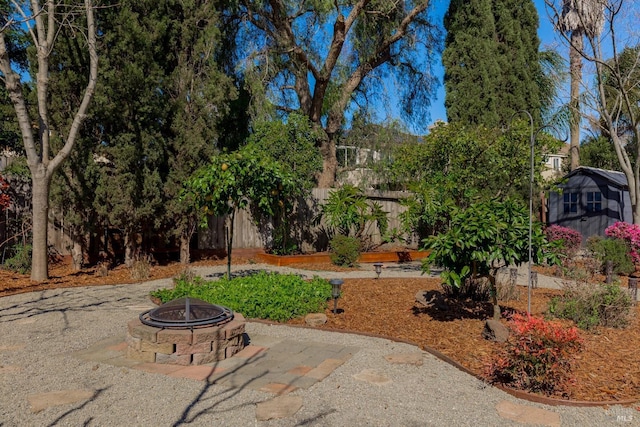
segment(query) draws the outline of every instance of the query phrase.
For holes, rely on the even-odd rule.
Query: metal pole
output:
[[[532,228],[533,206],[533,196],[534,174],[534,147],[535,143],[534,126],[533,116],[527,111],[523,111],[529,116],[531,126],[530,145],[530,183],[529,206],[529,236],[528,259],[529,263],[528,268],[528,297],[527,314],[531,315],[531,303],[532,273]]]

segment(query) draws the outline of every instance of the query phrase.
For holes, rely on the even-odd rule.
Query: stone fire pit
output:
[[[234,313],[230,320],[226,320],[225,323],[194,327],[172,328],[153,326],[142,322],[140,318],[132,320],[128,323],[128,329],[126,338],[127,348],[126,354],[127,358],[143,362],[165,364],[188,365],[198,365],[210,363],[226,359],[243,349],[245,345],[244,335],[245,327],[245,319],[240,313]]]

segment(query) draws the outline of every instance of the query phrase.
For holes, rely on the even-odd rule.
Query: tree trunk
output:
[[[33,191],[32,196],[32,211],[33,219],[32,230],[33,234],[32,253],[31,280],[36,281],[43,281],[48,279],[48,210],[50,178],[40,167],[35,171],[31,170]]]
[[[571,171],[580,166],[580,156],[579,152],[580,140],[580,123],[581,119],[580,110],[580,88],[582,76],[582,58],[580,54],[583,47],[583,35],[581,31],[576,30],[571,33],[571,43],[569,55],[570,57],[570,76],[571,80],[570,89],[570,110],[571,114],[570,123],[570,157],[571,161],[570,166]]]
[[[333,137],[327,135],[327,137],[321,141],[320,150],[323,160],[323,169],[318,179],[318,188],[331,188],[335,183],[337,168],[336,147],[335,142]]]
[[[492,297],[493,309],[493,318],[496,320],[500,320],[501,316],[500,307],[498,301],[497,291],[496,280],[494,275],[489,274],[488,277],[490,284],[490,292]]]
[[[83,244],[78,237],[77,239],[73,239],[72,248],[71,253],[72,251],[72,266],[74,271],[78,271],[82,270],[84,257]]]
[[[231,280],[231,272],[232,254],[233,240],[234,222],[236,209],[234,208],[231,213],[232,214],[226,216],[227,246],[227,279]]]
[[[190,235],[187,231],[183,231],[180,235],[180,263],[185,265],[190,263]]]
[[[128,231],[125,231],[124,236],[125,258],[124,262],[126,267],[132,267],[134,263],[135,259],[136,249],[136,234]]]

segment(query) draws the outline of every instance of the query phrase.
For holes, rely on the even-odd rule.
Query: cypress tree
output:
[[[528,110],[538,122],[541,108],[539,81],[542,73],[538,54],[539,40],[537,36],[538,16],[533,2],[529,0],[452,0],[444,20],[447,34],[443,56],[445,71],[446,106],[449,121],[470,124],[480,124],[491,127],[507,124],[516,111]]]

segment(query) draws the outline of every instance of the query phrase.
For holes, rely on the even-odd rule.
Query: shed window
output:
[[[563,197],[564,213],[577,213],[578,201],[578,193],[564,192]]]
[[[602,197],[601,192],[587,192],[587,202],[586,204],[587,212],[598,212],[602,210]]]

